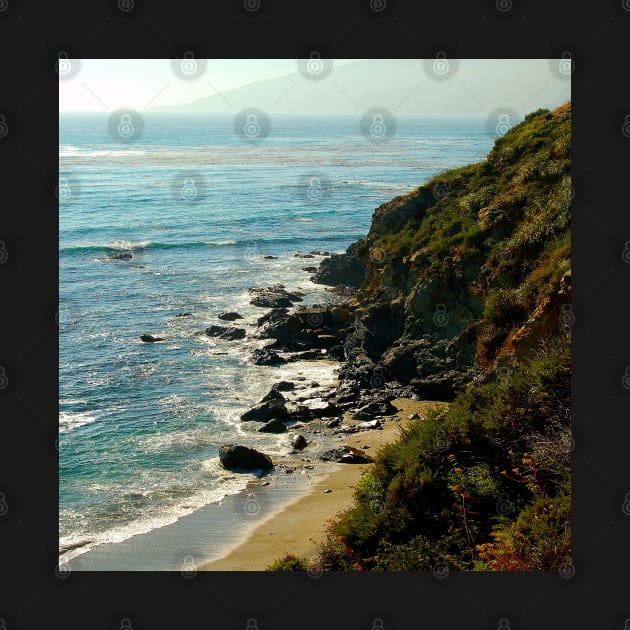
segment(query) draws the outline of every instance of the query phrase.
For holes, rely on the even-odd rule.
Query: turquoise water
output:
[[[60,548],[88,540],[92,542],[65,554],[70,558],[99,543],[119,541],[161,526],[246,486],[247,474],[228,479],[217,463],[220,444],[239,440],[274,454],[287,452],[286,437],[256,433],[256,423],[241,423],[238,416],[259,399],[277,379],[294,377],[297,370],[309,380],[330,381],[333,367],[314,362],[276,368],[249,366],[246,356],[264,341],[253,338],[256,318],[266,311],[249,305],[247,288],[281,282],[305,293],[304,303],[318,303],[328,298],[324,288],[311,283],[303,267],[317,264],[318,259],[295,258],[294,253],[316,250],[341,251],[368,231],[374,207],[410,190],[443,170],[484,159],[494,140],[486,130],[485,117],[399,117],[395,135],[386,143],[370,141],[360,134],[359,117],[274,117],[270,136],[252,145],[234,133],[233,119],[228,116],[146,114],[142,136],[131,143],[116,142],[108,133],[107,117],[100,114],[62,114],[60,120],[60,385],[59,418]],[[247,339],[231,342],[211,339],[199,334],[225,310],[236,310],[246,317],[236,324],[247,329]],[[143,344],[138,337],[145,332],[166,338],[160,344]],[[120,253],[132,254],[128,261],[109,258]],[[192,312],[192,317],[175,317],[182,312]]]

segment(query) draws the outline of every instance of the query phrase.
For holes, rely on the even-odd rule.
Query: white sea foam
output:
[[[61,412],[59,416],[59,433],[67,433],[82,426],[89,424],[95,421],[96,417],[92,411],[88,412]]]

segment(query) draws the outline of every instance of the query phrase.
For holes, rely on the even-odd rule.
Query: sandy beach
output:
[[[271,515],[257,526],[248,537],[221,557],[200,566],[198,570],[219,571],[263,571],[275,560],[289,553],[311,559],[317,553],[317,542],[325,538],[326,521],[350,506],[355,485],[372,464],[335,464],[329,472],[315,472],[313,476],[314,482],[309,492]],[[364,446],[369,446],[366,452],[373,457],[382,445],[397,440],[401,428],[412,422],[420,421],[431,407],[445,404],[440,402],[399,399],[391,402],[398,410],[398,420],[386,419],[381,430],[370,430],[345,436],[339,440],[339,445],[345,444],[360,449]],[[419,415],[420,419],[408,421],[407,417],[415,413]]]

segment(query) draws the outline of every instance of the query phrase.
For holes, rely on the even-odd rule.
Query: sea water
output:
[[[444,170],[483,160],[493,144],[483,117],[399,116],[395,134],[385,141],[361,135],[360,116],[273,116],[269,136],[253,141],[235,131],[233,117],[224,115],[143,114],[142,134],[123,144],[110,134],[107,114],[60,114],[60,201],[59,530],[61,556],[65,561],[103,543],[115,543],[168,524],[245,487],[250,475],[226,475],[218,463],[218,448],[225,443],[244,443],[276,456],[288,452],[287,437],[258,433],[256,423],[242,423],[238,418],[277,381],[301,375],[306,381],[331,382],[334,366],[322,361],[270,367],[253,366],[246,360],[252,350],[266,343],[254,337],[256,318],[268,311],[249,304],[248,288],[283,283],[288,289],[304,291],[304,304],[323,303],[330,297],[323,286],[313,284],[303,267],[316,266],[321,259],[295,257],[313,250],[339,252],[368,232],[374,208],[396,196],[407,193]],[[233,324],[248,329],[246,339],[226,342],[202,334],[209,324],[227,324],[216,316],[227,309],[245,316]],[[165,339],[149,345],[139,339],[145,332]]]

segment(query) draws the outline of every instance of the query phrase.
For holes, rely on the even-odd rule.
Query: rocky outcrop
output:
[[[294,292],[287,292],[282,284],[261,288],[250,288],[249,293],[253,296],[249,303],[255,306],[271,308],[290,307],[293,303],[302,301],[301,296]]]
[[[234,327],[233,326],[225,327],[216,325],[212,325],[205,329],[205,335],[227,340],[234,340],[243,339],[246,335],[245,329]]]
[[[287,431],[287,427],[283,422],[278,419],[273,419],[266,423],[258,429],[259,432],[268,433],[282,433]]]
[[[218,315],[218,319],[220,319],[226,321],[234,321],[239,319],[243,319],[243,316],[236,312],[225,312]]]
[[[254,350],[250,357],[251,362],[256,365],[274,365],[286,363],[286,360],[277,353],[267,348],[263,348]]]
[[[151,343],[155,342],[164,341],[164,338],[158,337],[148,334],[144,334],[140,336],[141,340],[146,343]]]
[[[351,316],[337,329],[338,345],[330,344],[330,355],[348,362],[341,368],[338,404],[351,406],[356,391],[374,390],[393,383],[425,399],[451,400],[466,383],[486,377],[502,365],[515,365],[534,350],[538,342],[572,319],[570,308],[570,134],[571,104],[550,112],[535,112],[496,142],[486,162],[447,172],[403,196],[397,197],[375,209],[368,235],[350,246],[346,252],[322,261],[313,281],[333,285],[354,285],[360,288],[350,303]]]
[[[273,399],[264,401],[257,404],[246,412],[241,415],[241,420],[246,421],[267,422],[273,419],[280,419],[288,417],[288,412],[284,400],[275,398]]]
[[[345,285],[353,287],[359,287],[364,279],[364,267],[357,255],[357,244],[353,243],[347,248],[346,252],[339,254],[333,254],[328,258],[322,261],[317,271],[311,278],[313,282],[330,285]]]
[[[239,445],[227,444],[221,446],[219,450],[219,457],[221,465],[228,470],[239,470],[252,471],[256,470],[267,471],[273,468],[273,463],[271,457],[254,449]]]

